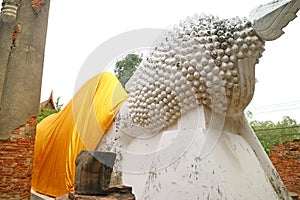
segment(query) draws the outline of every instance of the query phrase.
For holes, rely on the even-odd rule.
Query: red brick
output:
[[[37,118],[33,117],[24,125],[13,131],[12,136],[9,140],[0,143],[0,162],[1,166],[0,171],[0,199],[30,199],[31,178],[32,162],[33,158],[35,133],[36,119]]]
[[[300,169],[299,165],[300,161],[300,140],[293,140],[295,141],[286,142],[281,145],[277,146],[270,147],[271,152],[270,154],[270,158],[278,172],[285,185],[289,191],[296,193],[300,196]]]

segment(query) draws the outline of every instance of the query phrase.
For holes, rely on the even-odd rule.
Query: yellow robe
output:
[[[102,136],[109,127],[123,102],[128,98],[127,94],[118,80],[112,73],[104,72],[92,78],[84,84],[62,111],[56,114],[49,116],[37,125],[32,178],[32,189],[40,193],[55,197],[63,195],[74,190],[75,164],[75,160],[79,152],[85,149],[94,150],[99,142]]]

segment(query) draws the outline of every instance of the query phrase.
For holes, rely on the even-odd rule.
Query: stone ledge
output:
[[[32,189],[31,188],[31,193],[30,200],[55,200],[54,198],[41,194],[37,192]]]
[[[118,185],[114,186],[111,186],[107,191],[108,194],[106,195],[83,195],[77,194],[74,192],[69,193],[69,198],[72,200],[135,200],[135,197],[133,193],[132,195],[132,187],[130,187],[122,185]]]

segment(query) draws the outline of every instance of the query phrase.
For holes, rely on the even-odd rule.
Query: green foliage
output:
[[[268,154],[269,154],[270,150],[269,149],[270,146],[279,145],[287,141],[291,141],[295,139],[300,139],[300,125],[293,119],[287,116],[286,116],[284,117],[283,117],[282,121],[275,123],[269,120],[265,121],[259,121],[255,120],[250,122],[250,124],[260,141],[262,145]]]
[[[60,104],[59,102],[61,97],[58,97],[55,102],[55,105],[57,112],[61,111],[61,109],[64,104]]]
[[[253,113],[251,111],[247,110],[246,113],[246,117],[250,119],[254,118],[253,117]]]
[[[121,60],[116,62],[114,72],[116,76],[124,87],[125,85],[136,70],[136,67],[141,63],[142,59],[141,57],[135,54],[128,54],[125,58]]]
[[[42,107],[38,115],[37,121],[38,123],[42,121],[43,119],[52,114],[57,113],[60,111],[63,105],[64,104],[61,104],[59,103],[60,99],[60,97],[58,97],[55,103],[56,110],[51,109],[48,107]]]
[[[38,123],[40,122],[45,118],[50,115],[59,112],[56,110],[51,109],[48,107],[42,107],[38,115],[37,121]]]

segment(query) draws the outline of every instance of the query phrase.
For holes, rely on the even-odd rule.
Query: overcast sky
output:
[[[42,86],[41,101],[48,98],[52,89],[54,93],[54,99],[61,96],[61,103],[67,104],[74,94],[74,86],[80,69],[87,58],[92,51],[104,42],[121,33],[132,30],[142,28],[171,28],[174,24],[178,24],[180,20],[184,19],[188,16],[204,13],[217,15],[221,18],[229,18],[237,16],[242,17],[248,17],[251,10],[262,3],[270,2],[266,0],[228,0],[224,1],[216,0],[186,0],[182,1],[162,0],[141,1],[137,0],[118,1],[114,0],[106,1],[93,0],[77,1],[66,0],[60,1],[56,0],[52,0],[50,9]],[[254,97],[251,103],[247,109],[252,111],[254,115],[254,119],[263,120],[269,119],[275,121],[281,120],[282,116],[287,115],[295,119],[300,123],[300,95],[298,87],[300,86],[300,41],[299,37],[300,33],[300,16],[290,23],[284,30],[286,33],[275,41],[266,43],[264,54],[256,68],[256,77],[258,81]]]

